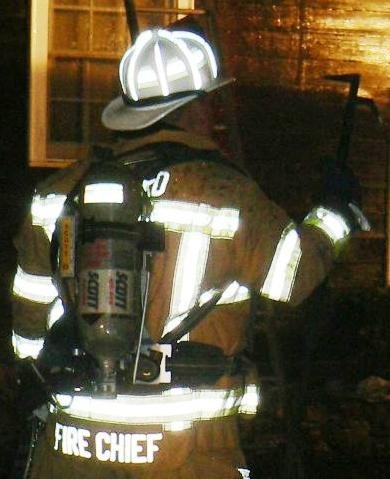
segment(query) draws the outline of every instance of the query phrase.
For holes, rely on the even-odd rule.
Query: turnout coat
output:
[[[146,327],[152,341],[157,343],[179,317],[217,288],[225,288],[222,297],[208,315],[183,339],[220,347],[226,356],[238,355],[244,348],[248,329],[250,294],[254,292],[274,300],[299,304],[324,279],[332,264],[334,243],[326,232],[309,221],[297,226],[283,210],[269,199],[252,179],[220,158],[216,147],[211,141],[182,131],[162,130],[134,140],[119,140],[113,149],[118,161],[131,167],[133,154],[153,152],[143,179],[143,185],[153,204],[152,219],[163,223],[165,230],[165,251],[152,254],[150,285],[146,308]],[[32,464],[31,479],[70,478],[76,475],[81,478],[186,479],[205,477],[209,479],[232,479],[249,476],[239,442],[237,428],[237,415],[257,412],[259,391],[254,373],[222,376],[215,384],[196,387],[159,389],[158,385],[109,400],[74,396],[57,398],[61,407],[49,407],[45,426],[40,433]],[[32,202],[32,207],[15,239],[18,256],[18,265],[13,287],[13,345],[18,357],[37,356],[47,332],[61,313],[61,302],[51,279],[49,252],[54,223],[67,196],[88,169],[89,161],[84,161],[56,173],[38,186]]]

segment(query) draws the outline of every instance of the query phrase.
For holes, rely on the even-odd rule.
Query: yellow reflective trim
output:
[[[163,334],[167,333],[179,324],[185,316],[186,311],[193,307],[198,297],[200,287],[205,271],[211,237],[225,239],[231,239],[237,230],[239,223],[239,210],[226,208],[218,209],[205,204],[199,204],[167,200],[156,200],[153,204],[153,209],[150,220],[164,223],[165,229],[184,234],[182,234],[175,269],[170,306],[169,317],[165,326]],[[242,289],[239,294],[245,294]],[[187,335],[182,339],[188,339]]]
[[[259,387],[253,384],[249,384],[245,387],[245,391],[240,404],[239,411],[242,414],[255,415],[261,402],[260,390]]]
[[[51,303],[58,295],[57,288],[53,285],[51,276],[35,275],[24,272],[20,266],[18,266],[14,279],[13,286],[13,294],[27,300],[33,301],[38,303],[47,304]]]
[[[339,213],[323,207],[317,207],[306,216],[303,223],[307,225],[315,226],[321,230],[330,238],[333,243],[343,239],[349,235],[350,229],[343,217]]]
[[[41,226],[45,231],[48,238],[51,239],[55,226],[56,221],[60,214],[67,195],[54,194],[50,194],[46,196],[34,195],[31,206],[32,224],[36,226]]]
[[[249,469],[241,468],[236,469],[238,470],[238,471],[241,475],[243,479],[250,479],[250,471]]]
[[[183,314],[194,306],[198,296],[200,285],[204,276],[208,256],[210,240],[210,236],[200,233],[183,233],[180,242],[176,264],[174,275],[170,306],[169,317],[164,329],[163,335],[170,331],[180,323],[183,318]],[[182,339],[189,339],[187,337]]]
[[[14,351],[16,355],[19,359],[23,359],[28,357],[32,357],[33,359],[37,358],[43,346],[44,340],[43,338],[34,339],[30,339],[19,335],[14,332],[12,334],[12,344]]]
[[[239,412],[240,405],[243,405],[243,414],[248,410],[247,404],[251,405],[251,411],[253,410],[254,398],[253,399],[254,389],[249,389],[244,403],[242,403],[244,395],[242,388],[227,390],[210,389],[192,390],[188,388],[172,388],[174,389],[158,395],[145,395],[141,396],[129,395],[120,395],[115,399],[101,399],[84,396],[77,396],[57,395],[57,400],[63,408],[63,412],[71,416],[96,421],[107,421],[115,423],[141,425],[159,424],[167,428],[180,427],[186,427],[194,422],[233,415]]]
[[[275,254],[266,278],[260,292],[261,294],[274,300],[287,302],[290,298],[300,260],[302,253],[300,245],[300,238],[292,222],[284,230],[278,243]]]
[[[167,230],[178,232],[198,232],[207,234],[214,238],[229,239],[233,238],[239,226],[239,210],[235,209],[225,208],[218,209],[205,204],[198,204],[185,202],[166,200],[155,200],[153,203],[153,210],[151,214],[151,221],[163,223]]]
[[[248,288],[239,284],[237,281],[233,281],[225,290],[222,295],[220,299],[217,303],[217,305],[238,303],[246,300],[250,298],[250,292]],[[215,292],[215,290],[211,289],[201,294],[199,301],[200,306],[210,300]]]
[[[61,298],[58,297],[51,306],[49,312],[47,319],[47,328],[50,329],[56,321],[58,321],[64,313],[64,309],[63,304]]]

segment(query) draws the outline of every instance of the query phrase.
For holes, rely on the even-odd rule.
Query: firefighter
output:
[[[204,95],[228,84],[232,80],[221,77],[218,62],[211,46],[205,39],[191,32],[154,29],[142,32],[133,46],[126,51],[119,65],[121,94],[104,109],[102,119],[104,126],[118,133],[118,140],[96,158],[81,162],[50,177],[37,188],[29,214],[15,240],[18,256],[18,264],[13,286],[14,321],[13,344],[18,358],[29,358],[49,405],[45,413],[38,400],[33,406],[44,422],[35,445],[30,475],[32,479],[48,479],[53,477],[158,479],[232,479],[250,476],[238,439],[237,417],[241,414],[255,414],[259,403],[259,391],[250,367],[242,357],[249,321],[251,293],[295,306],[309,296],[330,271],[336,253],[353,232],[366,227],[365,220],[346,183],[311,211],[299,226],[265,195],[246,173],[223,158],[216,144],[208,138],[180,128],[181,116]],[[55,272],[58,258],[53,249],[57,218],[87,202],[85,184],[92,165],[95,172],[102,166],[107,179],[114,170],[112,180],[95,184],[94,197],[88,201],[104,209],[116,202],[118,188],[112,188],[104,200],[108,187],[118,186],[117,171],[128,174],[140,184],[148,204],[147,222],[164,226],[164,244],[150,249],[146,271],[141,268],[142,298],[141,346],[170,345],[170,354],[159,348],[158,374],[152,383],[134,374],[110,397],[83,388],[94,353],[93,345],[81,357],[66,315],[73,315]],[[50,380],[58,371],[67,371],[70,378],[77,375],[78,387],[66,387]],[[81,368],[68,365],[76,359],[81,359]],[[102,247],[95,250],[96,257],[102,254]],[[136,358],[142,358],[135,344]],[[100,285],[90,291],[100,292]]]

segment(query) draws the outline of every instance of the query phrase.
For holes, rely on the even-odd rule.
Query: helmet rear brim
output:
[[[144,106],[126,103],[122,96],[118,97],[111,101],[103,111],[102,116],[102,122],[105,127],[112,130],[121,131],[132,131],[144,129],[154,124],[175,110],[181,107],[199,97],[198,93],[194,92],[177,99],[169,100],[165,102],[159,102],[152,105]],[[234,78],[221,78],[212,83],[208,88],[204,90],[207,93],[222,87],[233,82]]]

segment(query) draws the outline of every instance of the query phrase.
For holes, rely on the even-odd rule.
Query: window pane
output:
[[[87,12],[67,11],[55,11],[54,14],[52,29],[53,34],[52,43],[54,50],[81,50],[88,51],[89,28],[89,16]]]
[[[136,8],[141,10],[138,14],[138,21],[139,27],[141,31],[147,28],[157,26],[165,26],[174,21],[178,16],[174,14],[164,13],[160,11],[155,12],[151,11],[147,11],[147,9],[154,9],[158,10],[178,8],[178,2],[174,0],[136,0],[135,2]],[[142,10],[145,9],[146,11]]]
[[[49,137],[49,141],[82,141],[82,106],[81,102],[83,95],[83,64],[81,60],[63,59],[54,59],[49,66],[49,78],[50,82],[49,87],[50,96],[49,111],[49,122],[50,126]]]
[[[31,0],[36,8],[48,9],[49,16],[37,12],[34,21],[41,32],[48,31],[48,37],[44,34],[38,37],[44,44],[42,50],[37,42],[34,52],[45,52],[41,58],[47,58],[48,82],[42,99],[46,98],[47,108],[42,108],[40,116],[47,132],[46,150],[48,156],[41,159],[75,159],[85,154],[87,146],[92,142],[108,141],[113,135],[101,125],[101,113],[109,101],[119,95],[118,67],[120,58],[131,43],[125,12],[124,0],[47,0]],[[154,26],[165,26],[176,19],[178,15],[168,10],[180,7],[187,8],[194,5],[191,0],[134,0],[140,30]],[[40,157],[45,155],[36,147],[32,156],[34,163],[38,163]],[[38,136],[34,136],[34,146],[39,140]],[[45,38],[49,39],[47,45]]]
[[[124,0],[93,0],[93,6],[97,7],[110,8],[123,8],[124,10]]]
[[[126,23],[126,19],[124,15],[120,13],[100,12],[96,12],[93,16],[93,24],[92,45],[93,51],[118,52],[124,52],[128,46],[129,40],[128,28]]]
[[[82,95],[82,66],[81,61],[69,59],[55,59],[49,64],[50,74],[50,93],[52,98],[67,97],[65,98],[81,99]]]
[[[110,99],[119,94],[118,71],[118,61],[93,61],[90,65],[90,70],[89,70],[91,78],[89,96],[94,101],[106,102],[109,98]]]
[[[53,101],[51,102],[50,133],[50,140],[56,142],[56,141],[67,142],[82,142],[82,123],[81,125],[82,115],[81,104],[75,102]]]
[[[106,105],[106,103],[92,103],[89,114],[89,118],[92,135],[90,140],[92,143],[103,142],[109,142],[114,139],[115,134],[113,131],[109,130],[102,125],[101,120],[101,114],[103,109]]]
[[[136,9],[137,8],[143,8],[147,7],[156,8],[170,8],[176,3],[175,1],[165,0],[135,0]]]
[[[90,0],[56,0],[53,2],[54,6],[71,6],[75,7],[80,6],[88,6],[90,2]]]
[[[155,13],[139,13],[138,16],[138,24],[140,31],[157,26],[159,26],[163,25],[163,26],[168,23],[167,18],[169,18],[167,15]]]

